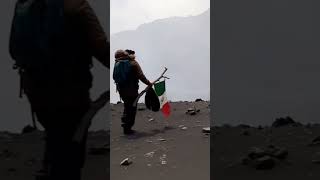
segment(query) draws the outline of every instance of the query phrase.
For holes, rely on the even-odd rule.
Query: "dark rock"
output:
[[[313,158],[312,163],[316,164],[320,164],[320,152],[315,153],[312,157]]]
[[[210,127],[205,127],[207,128],[203,128],[202,131],[204,133],[210,133]]]
[[[320,145],[320,136],[319,136],[315,138],[314,138],[310,144],[309,145],[311,146]]]
[[[255,147],[253,148],[249,151],[248,156],[249,158],[254,159],[260,158],[267,155],[266,151],[260,148]]]
[[[196,107],[192,108],[189,108],[186,112],[186,114],[193,115],[195,115],[200,112],[200,110],[195,108]]]
[[[22,130],[22,134],[25,134],[33,132],[37,130],[36,128],[31,126],[32,125],[29,125],[25,126]]]
[[[120,164],[122,166],[128,166],[133,163],[129,158],[127,158],[123,160]]]
[[[274,152],[273,155],[275,157],[278,159],[282,159],[280,160],[285,159],[286,159],[288,155],[288,150],[283,148],[284,149],[280,149]]]
[[[282,118],[278,118],[274,121],[276,122],[273,122],[272,127],[279,127],[291,125],[297,126],[301,124],[295,122],[291,117],[288,116],[284,118],[280,117]]]
[[[241,164],[244,165],[249,165],[251,161],[251,159],[247,157],[243,157],[241,160]]]
[[[266,170],[274,168],[275,164],[275,160],[271,157],[269,156],[265,156],[261,157],[255,160],[254,165],[254,167],[258,170]]]
[[[200,98],[198,99],[196,99],[195,102],[202,102],[204,101]]]
[[[250,136],[250,132],[246,130],[241,133],[241,134],[245,136]]]

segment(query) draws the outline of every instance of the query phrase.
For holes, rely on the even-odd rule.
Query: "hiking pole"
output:
[[[80,143],[83,139],[90,126],[91,122],[93,118],[97,113],[100,109],[102,109],[109,100],[110,98],[110,91],[105,91],[107,92],[102,93],[96,100],[92,102],[89,109],[80,122],[74,134],[73,139],[74,142]]]
[[[147,90],[151,87],[153,86],[147,86],[141,93],[140,91],[140,93],[136,99],[135,100],[133,104],[133,107],[137,107],[137,104],[142,95],[147,92]],[[159,78],[157,78],[154,82],[153,80],[152,84],[153,85],[162,78],[165,77],[164,75],[168,69],[165,67],[165,69],[162,74],[161,74]]]

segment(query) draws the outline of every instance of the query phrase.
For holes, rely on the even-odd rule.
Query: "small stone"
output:
[[[186,127],[182,127],[181,130],[187,130],[189,128]]]
[[[275,165],[275,161],[272,157],[268,156],[264,156],[264,157],[259,158],[255,160],[255,165],[254,165],[256,169],[261,170],[272,169]]]
[[[242,132],[242,135],[247,136],[251,135],[250,134],[250,132],[246,130]]]
[[[316,137],[316,138],[312,140],[311,144],[308,144],[311,146],[320,145],[320,136]]]
[[[210,133],[210,127],[205,127],[207,128],[203,128],[202,131],[204,133]]]
[[[255,147],[253,147],[249,152],[248,156],[249,158],[254,159],[260,158],[266,155],[267,153],[262,149]]]
[[[273,156],[279,159],[285,159],[288,155],[288,150],[284,149],[281,149],[277,150],[277,151],[273,153]]]
[[[154,118],[151,118],[147,121],[151,122],[154,121]]]
[[[316,164],[320,164],[320,160],[312,160],[312,163]]]
[[[202,102],[204,101],[200,98],[199,98],[194,101],[196,102]]]
[[[272,127],[279,127],[291,125],[298,126],[299,123],[295,122],[291,117],[287,116],[288,117],[282,118],[284,117],[278,118],[273,122]]]
[[[122,166],[128,166],[134,162],[130,161],[130,159],[128,158],[124,159],[120,164]]]
[[[146,153],[144,156],[148,158],[152,158],[154,156],[155,152],[151,151],[153,152]]]
[[[166,139],[160,138],[159,137],[158,141],[162,141],[162,142],[166,141]]]

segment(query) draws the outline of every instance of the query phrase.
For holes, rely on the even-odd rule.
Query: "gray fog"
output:
[[[166,81],[166,92],[169,101],[193,101],[198,98],[205,100],[210,100],[210,12],[210,8],[208,10],[198,15],[185,17],[174,17],[158,20],[140,25],[136,30],[125,31],[111,35],[111,67],[114,65],[114,52],[118,49],[132,49],[136,51],[137,59],[147,78],[151,81],[155,80],[167,66],[168,70],[167,75],[170,79]],[[119,96],[116,92],[114,81],[110,80],[111,96],[111,102],[118,102]],[[145,86],[140,81],[140,92]],[[145,98],[140,98],[142,103]],[[111,74],[113,72],[111,68]]]
[[[214,48],[215,54],[212,66],[212,89],[213,115],[212,120],[215,125],[227,123],[234,124],[245,123],[255,125],[271,125],[274,119],[281,116],[289,116],[298,121],[305,123],[320,123],[319,109],[320,105],[320,87],[319,83],[320,71],[320,55],[319,51],[320,45],[320,13],[319,8],[320,2],[309,0],[263,0],[259,1],[247,0],[240,1],[236,0],[215,0],[214,35]]]

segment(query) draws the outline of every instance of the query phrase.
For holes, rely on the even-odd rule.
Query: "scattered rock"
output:
[[[200,98],[198,99],[196,99],[195,102],[202,102],[204,101]]]
[[[320,164],[320,152],[315,153],[312,157],[313,158],[312,163],[316,164]]]
[[[272,155],[278,159],[283,160],[281,159],[285,159],[288,155],[288,150],[283,148],[281,149],[279,149],[275,151]]]
[[[246,130],[241,133],[241,134],[245,136],[250,136],[250,132]]]
[[[320,136],[319,136],[315,138],[314,138],[310,144],[308,145],[311,146],[320,145]]]
[[[284,148],[277,147],[272,145],[270,145],[267,147],[262,149],[262,148],[253,147],[249,152],[246,157],[242,158],[242,164],[251,166],[259,170],[272,169],[276,164],[276,160],[284,160],[288,155],[288,150],[287,150]]]
[[[181,130],[187,130],[189,128],[186,127],[182,127]]]
[[[148,158],[152,158],[154,156],[155,152],[153,150],[152,152],[146,153],[144,156]]]
[[[32,125],[29,125],[25,126],[22,130],[22,134],[25,134],[33,132],[37,130],[36,128],[31,126]]]
[[[195,108],[196,107],[192,108],[189,108],[186,112],[186,114],[191,115],[195,115],[200,112],[200,110]]]
[[[128,158],[124,159],[123,161],[121,161],[120,165],[123,166],[128,166],[132,164],[133,162]]]
[[[256,159],[255,164],[256,165],[254,165],[256,169],[261,170],[265,170],[274,168],[275,164],[275,160],[271,157],[269,156],[266,156]]]
[[[210,133],[210,127],[205,127],[207,128],[203,128],[202,131],[204,133]]]
[[[280,117],[282,118],[278,118],[274,121],[276,122],[273,122],[272,127],[279,127],[291,125],[293,126],[297,126],[301,125],[301,124],[294,121],[291,117],[288,116],[284,118]]]
[[[166,154],[162,154],[164,155],[160,156],[160,161],[162,165],[166,165],[167,164],[166,157],[167,157]]]

